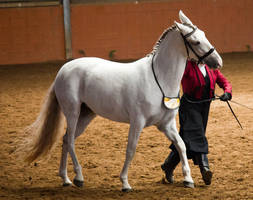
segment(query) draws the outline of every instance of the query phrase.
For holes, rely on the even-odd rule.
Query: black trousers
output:
[[[187,156],[189,159],[193,159],[194,163],[198,164],[197,160],[195,159],[197,155],[202,154],[208,154],[208,143],[207,139],[205,135],[210,107],[210,102],[198,103],[192,103],[188,101],[194,101],[194,99],[190,99],[189,97],[183,96],[181,99],[179,111],[179,115],[180,129],[179,133],[184,142],[186,146],[187,152]],[[173,151],[177,151],[173,143],[170,147]]]

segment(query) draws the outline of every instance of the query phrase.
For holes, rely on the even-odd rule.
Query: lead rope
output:
[[[189,99],[184,95],[183,96],[183,97],[187,102],[195,104],[207,102],[209,102],[220,99],[218,96],[217,98],[215,94],[215,97],[207,99],[197,101],[193,101]]]
[[[185,96],[182,97],[186,100],[186,101],[190,103],[197,104],[207,102],[209,102],[220,99],[220,96],[219,95],[215,95],[215,97],[208,99],[196,101],[192,101],[190,100]],[[228,100],[226,102],[231,112],[238,123],[241,129],[243,130],[243,128],[239,120],[233,110]],[[245,107],[250,109],[252,108],[247,107],[244,105],[238,103],[234,101],[230,101],[232,102]]]

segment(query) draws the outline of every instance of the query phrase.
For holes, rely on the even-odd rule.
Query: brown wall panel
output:
[[[174,20],[179,21],[178,16],[178,12],[181,8],[185,14],[201,29],[205,32],[207,37],[212,44],[216,47],[219,52],[224,52],[247,51],[249,46],[253,49],[253,41],[250,36],[253,28],[253,13],[250,8],[253,8],[253,1],[249,0],[191,0],[174,0],[166,2],[149,2],[134,4],[136,3],[130,3],[106,5],[72,5],[72,12],[73,53],[75,58],[82,56],[83,50],[87,56],[97,56],[105,58],[109,58],[109,51],[116,50],[115,55],[117,59],[129,59],[142,57],[151,51],[152,47],[164,29],[173,24]]]
[[[115,49],[115,59],[134,59],[142,57],[151,51],[153,46],[163,30],[172,25],[175,20],[179,21],[178,16],[178,12],[181,8],[185,14],[201,29],[205,32],[208,39],[216,48],[220,52],[233,52],[253,50],[253,41],[252,37],[253,27],[253,0],[171,0],[167,1],[130,3],[96,4],[72,4],[71,9],[72,39],[73,57],[77,58],[84,55],[89,56],[95,56],[109,59],[109,53]],[[64,32],[62,6],[54,6],[50,7],[12,8],[0,9],[0,64],[11,64],[41,62],[65,59],[64,38]]]
[[[34,7],[32,8],[14,8],[0,9],[0,64],[13,64],[26,63],[43,62],[54,60],[62,60],[65,58],[64,43],[64,33],[63,24],[62,7]]]

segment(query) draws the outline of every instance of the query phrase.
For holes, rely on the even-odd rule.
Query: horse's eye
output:
[[[196,46],[200,44],[200,42],[198,40],[197,42],[194,42],[191,44]]]

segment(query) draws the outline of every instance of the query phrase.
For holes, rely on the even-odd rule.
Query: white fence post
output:
[[[71,25],[70,2],[70,0],[63,0],[63,9],[64,21],[64,25],[65,41],[65,51],[66,59],[72,59],[72,40]]]

